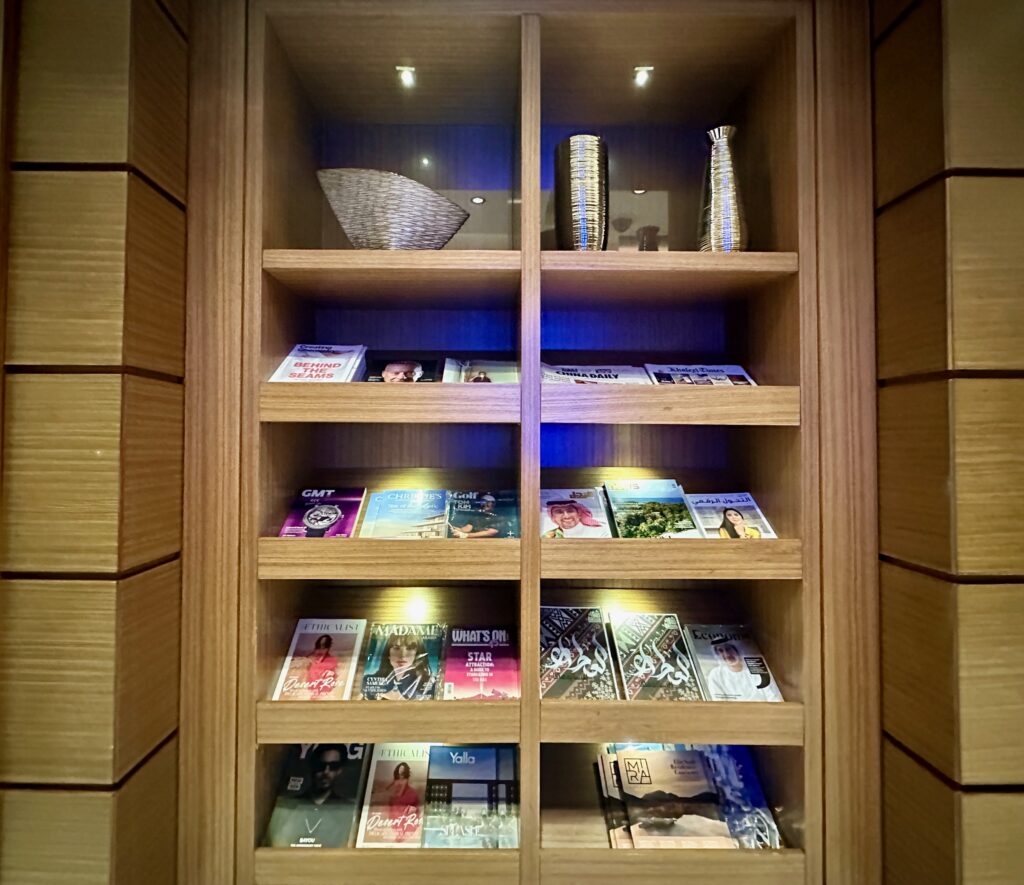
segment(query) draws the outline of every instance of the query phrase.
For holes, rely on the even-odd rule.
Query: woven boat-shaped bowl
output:
[[[363,249],[440,249],[445,246],[469,217],[469,213],[442,195],[420,183],[395,173],[369,169],[340,168],[319,170],[317,174],[322,188],[337,219],[355,248]]]

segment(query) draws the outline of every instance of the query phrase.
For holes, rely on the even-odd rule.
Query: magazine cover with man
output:
[[[765,658],[748,627],[741,625],[710,625],[690,624],[685,627],[686,641],[699,668],[699,673],[706,697],[712,701],[781,702],[783,698]]]
[[[541,538],[612,538],[609,515],[606,509],[603,491],[598,488],[577,489],[545,489],[540,491]]]
[[[417,701],[437,699],[440,695],[444,646],[448,627],[444,624],[409,624],[375,623],[371,626],[362,683],[362,696],[367,700]]]
[[[374,746],[360,819],[356,848],[420,848],[422,843],[424,808],[431,743],[383,743]]]
[[[518,492],[511,490],[497,491],[448,491],[447,534],[448,538],[465,539],[519,538]]]
[[[349,848],[353,836],[368,753],[367,744],[302,744],[291,747],[285,761],[280,788],[263,843],[270,847],[315,848]]]

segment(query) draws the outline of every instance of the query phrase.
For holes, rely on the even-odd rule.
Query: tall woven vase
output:
[[[734,126],[721,126],[708,131],[711,147],[704,184],[701,222],[699,234],[699,247],[701,251],[721,252],[742,251],[747,248],[747,228],[735,174],[732,146],[732,139],[736,131]]]
[[[572,136],[562,141],[556,149],[555,182],[556,233],[559,248],[565,250],[588,251],[603,251],[607,248],[608,226],[608,165],[606,144],[599,136],[583,134]]]

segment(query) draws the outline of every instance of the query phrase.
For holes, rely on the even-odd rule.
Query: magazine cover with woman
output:
[[[421,848],[423,830],[423,814],[431,743],[387,743],[375,745],[360,820],[356,848]]]
[[[366,619],[303,619],[298,622],[273,695],[273,700],[349,700],[366,624]]]
[[[776,538],[776,534],[751,494],[745,492],[720,494],[686,494],[694,518],[706,538],[745,539]]]
[[[439,697],[444,646],[448,627],[444,624],[375,624],[371,627],[362,685],[363,698],[369,700],[431,700]]]

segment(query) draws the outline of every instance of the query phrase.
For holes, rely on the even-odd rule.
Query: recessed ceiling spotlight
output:
[[[415,84],[415,67],[407,66],[396,66],[395,70],[399,72],[399,78],[402,85],[407,88],[412,88]]]
[[[471,198],[471,203],[477,205],[485,204],[486,200],[483,196],[475,196]]]
[[[431,165],[431,161],[429,157],[423,156],[420,160],[420,165],[423,167],[428,167]]]
[[[646,193],[646,189],[633,189],[633,194],[638,195],[642,195]]]
[[[651,74],[654,70],[654,66],[636,66],[634,69],[634,79],[635,83],[638,87],[642,87],[646,86],[650,79]]]

